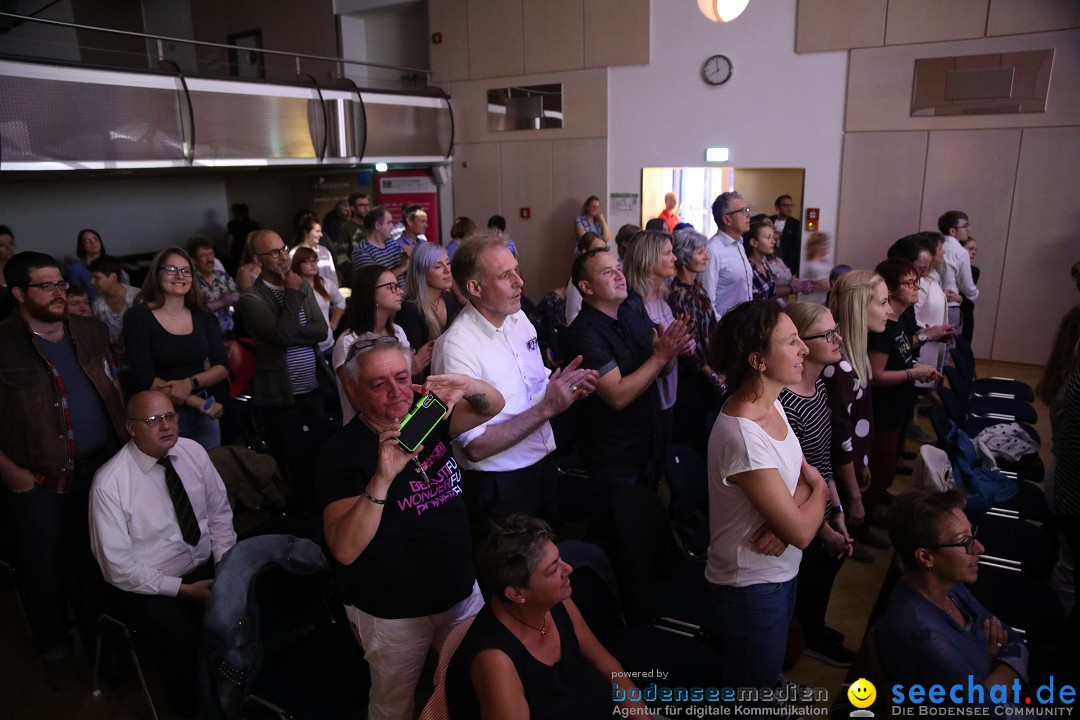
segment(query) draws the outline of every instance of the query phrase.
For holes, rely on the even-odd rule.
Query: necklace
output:
[[[536,631],[542,636],[546,636],[546,624],[547,614],[545,613],[541,627],[537,627],[525,622],[517,617],[507,609],[507,613],[512,618],[524,626]]]
[[[418,457],[413,457],[412,461],[418,473],[423,479],[426,484],[430,485],[431,481],[426,472],[426,468],[421,463]],[[365,425],[378,437],[380,433],[367,419],[362,413],[358,412],[357,414]]]

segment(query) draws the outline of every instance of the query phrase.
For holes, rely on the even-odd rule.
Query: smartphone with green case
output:
[[[408,453],[413,453],[439,423],[447,412],[447,407],[434,393],[430,393],[418,399],[413,407],[400,424],[400,435],[398,439],[399,446]]]

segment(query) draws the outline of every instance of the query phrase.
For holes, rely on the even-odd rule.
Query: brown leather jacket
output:
[[[0,449],[17,465],[39,475],[56,478],[73,472],[74,460],[67,437],[68,427],[58,387],[46,359],[36,347],[31,330],[18,310],[0,324]],[[103,323],[94,319],[70,315],[65,323],[66,331],[75,344],[78,361],[100,396],[114,426],[118,439],[126,438],[125,411],[120,393],[113,381],[108,330]]]

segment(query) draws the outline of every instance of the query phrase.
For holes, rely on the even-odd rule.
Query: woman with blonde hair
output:
[[[421,243],[413,252],[406,280],[404,299],[395,320],[403,329],[415,354],[412,369],[414,376],[425,376],[430,362],[434,342],[445,330],[457,315],[461,307],[452,293],[453,281],[448,253],[444,248],[432,243]]]
[[[870,388],[871,373],[867,350],[868,332],[882,332],[891,314],[887,287],[882,277],[870,270],[852,270],[838,278],[832,287],[829,307],[838,327],[840,336],[840,361],[825,368],[822,373],[831,411],[831,423],[834,440],[833,470],[845,504],[848,527],[854,529],[863,524],[866,512],[862,502],[862,492],[870,485],[869,458],[873,415]],[[877,547],[885,544],[884,539],[863,531],[856,538]]]
[[[809,464],[821,473],[829,487],[824,514],[825,521],[804,551],[799,570],[796,593],[795,612],[806,637],[806,654],[836,666],[850,666],[855,654],[843,646],[843,636],[825,625],[826,612],[835,578],[845,560],[853,551],[852,539],[848,533],[844,510],[836,490],[832,460],[833,448],[832,424],[827,391],[821,375],[825,369],[841,361],[840,344],[842,338],[831,312],[819,303],[791,302],[783,310],[793,322],[800,338],[809,350],[803,360],[801,380],[780,390],[779,400]]]
[[[637,233],[631,240],[623,261],[623,268],[629,292],[628,303],[635,298],[642,302],[648,317],[658,326],[656,331],[661,333],[675,321],[674,315],[666,300],[670,287],[669,283],[676,273],[672,236],[666,233],[645,230]],[[660,396],[660,452],[664,453],[670,440],[673,424],[673,408],[677,397],[678,365],[674,362],[669,371],[661,373],[656,380]]]

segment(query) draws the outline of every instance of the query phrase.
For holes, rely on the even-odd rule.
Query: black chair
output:
[[[1028,423],[1036,423],[1038,419],[1037,413],[1033,406],[1023,401],[1009,398],[986,395],[981,396],[973,394],[970,384],[955,367],[945,366],[942,371],[952,390],[956,392],[968,414],[978,417],[992,416],[999,418],[1008,418],[1007,422],[1017,421]]]
[[[961,336],[957,336],[955,346],[950,349],[950,355],[956,368],[968,382],[973,393],[978,396],[991,395],[1006,396],[1029,403],[1034,401],[1034,393],[1031,386],[1012,378],[998,377],[981,378],[977,377],[975,359],[968,341]]]
[[[684,624],[697,632],[711,625],[712,617],[704,575],[705,563],[690,558],[680,546],[665,509],[656,494],[646,487],[634,485],[617,490],[613,498],[612,558],[622,593],[624,608],[631,623],[646,624],[662,619]]]
[[[996,424],[1014,422],[1011,417],[973,417],[968,415],[964,404],[956,392],[942,384],[935,391],[941,401],[944,412],[947,417],[965,430],[969,436],[974,437],[984,429]],[[1026,422],[1016,421],[1036,443],[1042,443],[1039,434],[1033,426]]]
[[[120,603],[108,603],[108,598],[116,598],[117,591],[110,586],[106,591],[107,605],[113,605],[108,612],[100,614],[98,624],[98,633],[94,657],[92,688],[92,697],[99,698],[102,694],[100,681],[103,661],[102,657],[106,642],[121,642],[130,658],[152,718],[157,720],[158,716],[153,698],[149,689],[137,649],[138,632],[135,626],[116,609]],[[112,683],[117,684],[115,676]]]
[[[671,494],[669,510],[686,548],[692,557],[704,559],[707,552],[709,540],[708,521],[708,490],[707,469],[705,461],[693,448],[681,445],[671,445],[665,453],[665,477]]]

